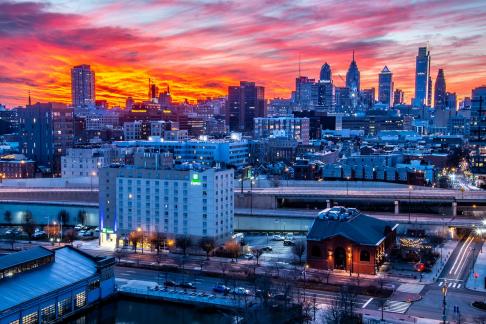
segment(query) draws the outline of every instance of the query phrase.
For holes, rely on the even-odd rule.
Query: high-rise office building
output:
[[[352,111],[351,97],[350,90],[348,87],[335,87],[335,111],[341,113],[348,113]]]
[[[469,142],[472,146],[471,155],[471,171],[478,176],[484,181],[486,177],[486,86],[483,86],[473,89],[471,103],[471,121]]]
[[[372,109],[375,103],[375,89],[373,86],[372,88],[366,89],[362,89],[360,92],[360,98],[361,104],[364,109],[364,110],[368,110]]]
[[[328,80],[326,81],[320,81],[312,85],[312,91],[311,96],[312,100],[311,109],[320,112],[335,112],[335,88],[332,82]]]
[[[456,110],[457,108],[457,96],[455,92],[454,93],[450,92],[446,92],[445,97],[445,99],[446,107],[452,110]]]
[[[91,70],[90,65],[81,65],[71,68],[71,81],[72,103],[73,107],[81,107],[94,106],[96,98],[95,93],[95,72]]]
[[[347,72],[346,77],[346,86],[349,90],[351,109],[353,113],[355,111],[359,100],[360,84],[360,73],[355,60],[354,51],[353,52],[352,61]]]
[[[74,124],[73,109],[67,108],[65,104],[51,103],[37,103],[33,105],[29,105],[24,109],[20,110],[21,129],[21,133],[19,145],[23,154],[29,158],[37,162],[40,167],[47,173],[52,173],[57,174],[61,172],[60,161],[60,157],[65,154],[67,148],[72,147],[74,143]]]
[[[392,102],[393,86],[393,78],[392,80],[393,75],[391,71],[389,70],[387,66],[385,66],[381,72],[379,74],[379,82],[378,97],[378,101],[390,107]]]
[[[421,107],[429,102],[430,95],[431,91],[429,88],[430,80],[430,60],[431,62],[430,53],[428,47],[420,47],[418,50],[418,54],[416,57],[416,64],[415,87],[415,97],[413,103],[415,107]]]
[[[404,91],[400,89],[396,89],[394,92],[394,95],[393,106],[400,105],[404,103]]]
[[[446,83],[443,69],[439,69],[437,77],[435,82],[434,97],[434,105],[435,109],[444,109],[447,107],[446,96]]]
[[[293,94],[293,102],[296,110],[308,110],[311,104],[312,88],[315,82],[315,79],[311,79],[305,76],[299,76],[296,80],[296,86],[295,91]]]
[[[227,122],[231,131],[239,131],[247,133],[251,133],[253,130],[254,122],[254,118],[259,117],[264,117],[265,110],[264,87],[258,86],[253,82],[241,81],[239,86],[232,86],[228,87],[228,97],[226,115]]]
[[[320,73],[320,80],[323,81],[331,81],[332,79],[332,73],[330,65],[326,62],[321,68]]]

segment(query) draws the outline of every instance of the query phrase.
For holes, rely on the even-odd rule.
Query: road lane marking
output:
[[[472,237],[470,236],[468,236],[468,237],[464,243],[461,247],[455,260],[449,272],[451,275],[456,267],[456,265],[464,251],[465,251],[466,246],[468,245],[469,241],[472,241]]]
[[[462,254],[461,260],[456,269],[454,272],[454,275],[456,275],[460,268],[461,270],[467,260],[466,258],[465,260],[466,255],[468,255],[470,251],[469,252],[469,248],[473,241],[473,240],[472,236],[471,239],[467,245],[467,247]]]
[[[452,288],[456,288],[457,283],[453,283]]]
[[[362,307],[362,308],[366,308],[368,305],[374,298],[370,298],[369,300],[365,302],[365,303]]]
[[[457,288],[460,288],[461,286],[460,282],[457,286]]]
[[[439,284],[439,287],[441,287],[444,283],[442,280]]]

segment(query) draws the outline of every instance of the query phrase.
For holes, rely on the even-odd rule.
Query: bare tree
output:
[[[33,235],[35,232],[36,225],[33,219],[32,214],[30,211],[25,211],[23,214],[23,222],[22,227],[25,233],[26,232],[27,234],[29,239],[29,243],[31,243],[31,242]]]
[[[199,242],[199,247],[206,253],[206,257],[208,261],[210,259],[209,256],[216,246],[216,243],[214,239],[210,237],[203,237]]]
[[[70,216],[68,212],[67,211],[63,209],[64,210],[60,210],[57,216],[58,216],[58,221],[62,224],[67,224],[69,221]]]
[[[339,297],[334,301],[323,316],[323,322],[330,324],[357,324],[361,323],[361,317],[359,313],[357,313],[355,307],[357,294],[348,286],[342,286]]]
[[[131,231],[129,235],[129,241],[132,243],[133,249],[136,253],[138,243],[142,241],[143,235],[140,231]],[[143,242],[142,243],[143,245]]]
[[[193,240],[191,236],[185,235],[181,235],[177,237],[176,238],[176,246],[182,250],[185,257],[186,254],[187,256],[187,250],[193,246]]]
[[[4,218],[5,222],[9,225],[11,225],[13,219],[12,214],[10,210],[6,210],[4,213]]]
[[[87,212],[84,210],[79,210],[77,216],[77,222],[83,225],[85,224],[87,216]]]
[[[292,247],[292,253],[299,258],[299,264],[303,263],[302,262],[302,258],[306,250],[306,241],[304,240],[297,240],[293,246]]]
[[[225,251],[230,255],[232,259],[234,259],[237,263],[237,259],[240,253],[240,246],[238,242],[234,240],[229,240],[231,241],[226,242],[224,246]]]
[[[257,267],[259,264],[259,259],[262,255],[263,254],[263,250],[260,248],[253,248],[251,251],[254,257],[255,257]]]
[[[125,258],[129,255],[128,254],[125,250],[121,249],[116,249],[113,254],[114,256],[118,261],[119,264],[121,261],[121,259]]]
[[[72,245],[73,242],[76,237],[76,233],[74,229],[68,229],[64,234],[64,236],[63,236],[66,241]]]

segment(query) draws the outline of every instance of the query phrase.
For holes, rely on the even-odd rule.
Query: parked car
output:
[[[167,287],[176,287],[177,285],[177,283],[171,280],[168,280],[164,282],[164,286]]]
[[[40,230],[35,230],[35,231],[32,235],[32,237],[38,239],[36,238],[41,238],[47,236],[47,235],[44,231]]]
[[[186,289],[196,289],[195,285],[191,282],[181,282],[179,285],[179,287]]]
[[[266,246],[261,249],[261,250],[265,252],[269,252],[274,250],[273,249],[271,246]]]
[[[73,228],[78,231],[82,229],[84,225],[80,224],[78,224]]]
[[[250,293],[251,292],[247,289],[243,287],[238,287],[233,290],[233,294],[241,296],[249,295]]]
[[[284,241],[284,237],[280,235],[273,235],[272,240],[275,241]]]
[[[292,240],[294,240],[294,236],[293,233],[288,233],[285,235],[285,239],[288,240],[294,241]]]
[[[231,289],[228,287],[224,285],[218,284],[217,286],[213,287],[213,291],[219,293],[226,293],[230,292]]]
[[[255,292],[255,296],[257,297],[266,298],[270,298],[272,295],[270,291],[263,291],[259,289],[258,288]]]
[[[245,254],[241,257],[244,259],[250,260],[254,258],[253,254],[249,253]]]
[[[290,240],[284,240],[283,243],[284,246],[292,246],[296,244],[292,241]]]

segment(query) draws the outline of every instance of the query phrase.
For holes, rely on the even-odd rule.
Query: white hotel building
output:
[[[141,228],[146,234],[156,232],[166,234],[170,236],[185,235],[197,237],[212,237],[218,240],[225,240],[233,234],[234,204],[233,182],[234,174],[232,169],[198,168],[194,165],[186,165],[168,169],[162,169],[161,154],[144,154],[144,158],[137,158],[134,166],[110,167],[102,169],[100,173],[100,244],[104,245],[127,244],[128,233]]]

